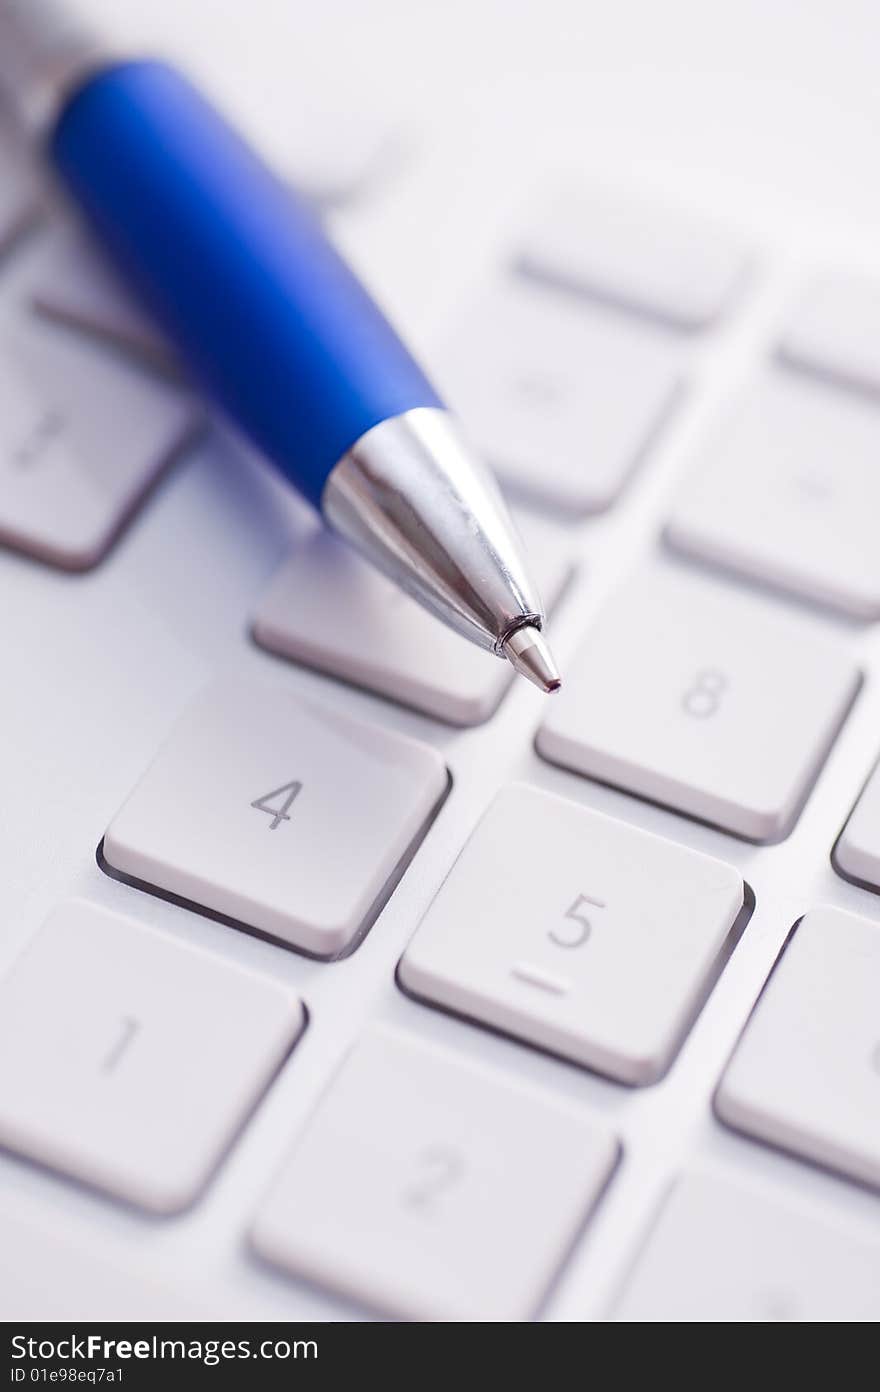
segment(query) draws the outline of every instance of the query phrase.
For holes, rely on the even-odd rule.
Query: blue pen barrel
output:
[[[134,62],[112,67],[89,79],[69,100],[50,138],[53,162],[112,259],[138,289],[142,299],[205,391],[312,502],[319,506],[323,486],[334,465],[361,435],[383,420],[416,407],[442,404],[390,325],[325,236],[316,217],[179,73],[160,62]]]

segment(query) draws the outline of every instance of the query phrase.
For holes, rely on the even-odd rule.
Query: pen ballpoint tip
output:
[[[545,693],[556,692],[561,686],[561,678],[551,651],[539,629],[529,624],[518,629],[502,644],[502,652],[519,674],[524,676]]]

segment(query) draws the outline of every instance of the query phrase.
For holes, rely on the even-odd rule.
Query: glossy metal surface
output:
[[[540,630],[527,623],[513,632],[503,645],[503,654],[511,663],[516,671],[546,693],[551,693],[560,689],[562,682],[555,660]]]
[[[544,609],[529,574],[517,534],[494,479],[463,440],[453,419],[445,410],[419,408],[381,423],[362,437],[331,472],[324,490],[321,507],[328,522],[386,575],[448,625],[483,648],[502,656],[503,644],[513,631],[527,623],[541,629]]]

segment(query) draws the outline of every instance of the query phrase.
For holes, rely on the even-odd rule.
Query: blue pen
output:
[[[466,637],[510,662],[547,692],[559,688],[560,678],[542,633],[544,614],[503,501],[491,476],[463,442],[453,418],[385,318],[324,234],[318,220],[182,75],[165,63],[114,59],[69,12],[43,0],[0,0],[0,81],[17,114],[39,137],[49,160],[108,254],[167,335],[205,393],[322,513],[329,524],[419,602]]]

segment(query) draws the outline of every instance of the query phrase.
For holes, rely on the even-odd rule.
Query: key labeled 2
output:
[[[578,1107],[525,1085],[515,1074],[499,1074],[387,1027],[374,1026],[362,1036],[340,1068],[257,1213],[250,1238],[262,1258],[283,1270],[395,1318],[446,1321],[532,1319],[615,1166],[619,1144]]]
[[[446,793],[449,778],[441,756],[425,745],[344,718],[300,701],[284,691],[232,681],[209,691],[180,723],[104,836],[103,859],[109,871],[171,894],[313,954],[328,958],[348,949],[373,921]]]

